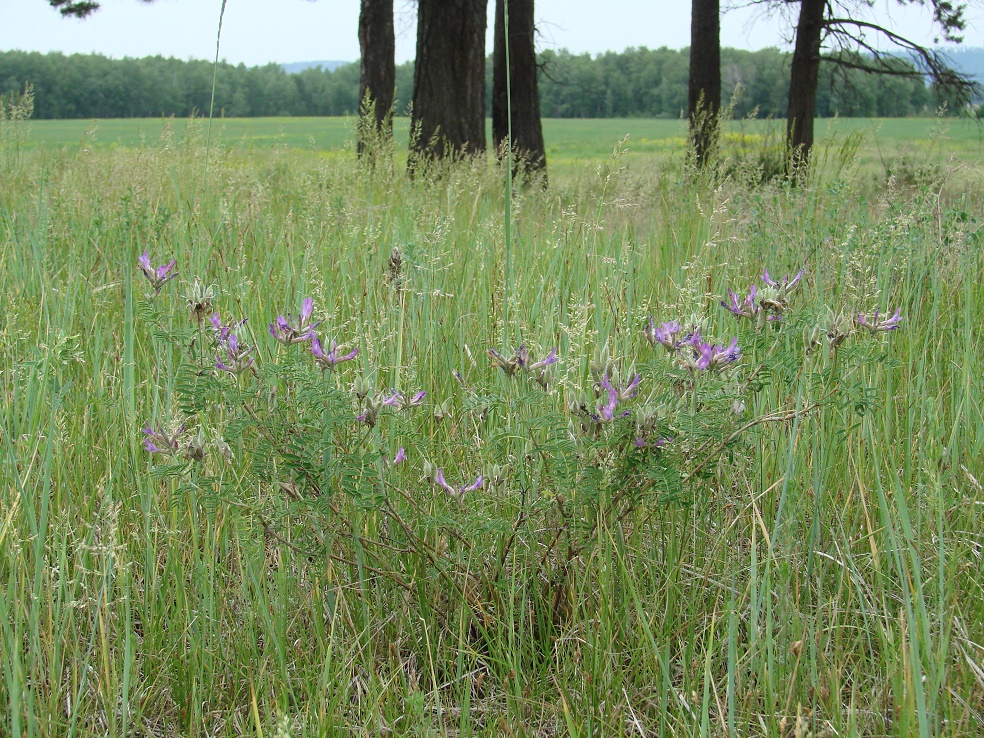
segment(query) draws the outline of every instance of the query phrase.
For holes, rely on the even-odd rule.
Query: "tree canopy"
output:
[[[21,92],[27,82],[35,88],[35,118],[100,118],[182,116],[208,110],[213,63],[199,60],[186,61],[158,56],[115,60],[103,56],[11,51],[0,53],[0,95]],[[688,50],[632,48],[596,56],[549,50],[539,54],[539,88],[541,113],[546,117],[575,118],[633,117],[680,118],[687,110]],[[356,115],[359,109],[360,66],[357,61],[330,71],[314,67],[291,75],[275,64],[253,67],[220,63],[217,76],[215,110],[227,117]],[[868,61],[858,52],[843,59],[850,64],[839,72],[829,61],[821,64],[816,101],[816,115],[899,117],[933,113],[944,97],[920,77],[874,76],[852,68]],[[723,100],[727,101],[740,88],[733,115],[783,118],[786,112],[790,54],[772,48],[753,52],[724,48],[721,56]],[[405,115],[412,87],[413,63],[396,66],[396,114]],[[486,64],[488,96],[492,94],[492,64]],[[910,64],[905,59],[895,59],[899,65]]]

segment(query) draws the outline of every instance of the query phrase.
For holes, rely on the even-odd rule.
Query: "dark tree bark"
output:
[[[801,0],[793,57],[791,63],[789,97],[787,113],[787,147],[790,164],[794,166],[807,163],[814,140],[814,120],[818,75],[821,58],[820,53],[827,0]]]
[[[688,91],[689,128],[697,168],[703,167],[712,148],[716,136],[721,100],[720,15],[719,0],[692,0],[691,40]]]
[[[417,43],[411,124],[415,132],[410,145],[415,152],[442,158],[449,155],[482,153],[485,149],[485,37],[487,22],[487,0],[418,0]]]
[[[535,45],[534,0],[508,0],[509,22],[509,79],[511,95],[512,148],[526,168],[532,171],[543,171],[547,167],[540,112]],[[505,23],[505,0],[496,0],[494,34],[492,104],[492,138],[497,152],[502,150],[509,133]]]
[[[359,24],[359,38],[361,54],[360,99],[360,126],[362,133],[358,140],[359,154],[363,153],[367,133],[371,132],[377,135],[392,135],[392,112],[395,84],[395,53],[394,0],[361,0]],[[362,120],[367,113],[372,113],[374,120]]]

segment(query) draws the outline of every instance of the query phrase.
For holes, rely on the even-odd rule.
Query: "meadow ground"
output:
[[[878,177],[901,158],[938,164],[952,156],[980,170],[984,156],[984,127],[969,119],[869,119],[848,118],[816,121],[817,138],[841,142],[852,134],[863,134],[858,160],[862,174]],[[683,120],[611,119],[545,119],[543,124],[549,162],[553,171],[564,174],[610,157],[617,143],[628,136],[623,163],[631,168],[648,168],[682,158],[686,145],[686,126]],[[257,118],[216,120],[212,132],[223,145],[266,149],[279,146],[324,156],[351,155],[356,121],[349,118]],[[81,147],[104,148],[144,146],[156,146],[165,127],[171,127],[179,139],[186,133],[187,122],[162,119],[34,121],[28,147],[70,152]],[[726,155],[738,156],[753,153],[773,155],[781,140],[784,121],[741,120],[729,122],[723,148]],[[405,152],[409,133],[407,118],[395,119],[396,151]],[[201,129],[196,123],[192,129],[197,136]]]
[[[792,186],[762,177],[769,160],[751,150],[698,177],[655,142],[682,134],[677,121],[547,122],[554,163],[549,189],[517,186],[507,208],[503,168],[488,160],[433,167],[411,178],[382,151],[372,168],[347,153],[324,155],[328,123],[250,120],[278,146],[243,145],[233,120],[206,152],[203,123],[100,123],[34,122],[29,133],[6,121],[0,135],[0,734],[17,736],[170,735],[973,736],[984,732],[984,494],[983,195],[975,135],[949,124],[963,161],[916,146],[911,121],[883,124],[878,147],[912,146],[908,159],[878,170],[869,148],[836,141],[817,152],[824,165]],[[319,362],[306,335],[313,321],[323,344]],[[635,151],[611,155],[624,131]]]

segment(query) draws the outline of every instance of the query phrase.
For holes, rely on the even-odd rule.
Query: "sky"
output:
[[[134,0],[102,0],[102,8],[87,20],[64,19],[43,0],[0,0],[0,50],[59,51],[66,53],[99,53],[116,58],[153,55],[206,59],[214,58],[221,0],[158,0],[150,6]],[[359,0],[227,0],[221,38],[220,57],[232,63],[251,65],[319,60],[357,60],[359,53],[357,34]],[[689,1],[671,0],[536,0],[536,21],[541,34],[537,47],[593,54],[635,46],[682,48],[689,45]],[[764,15],[760,7],[728,10],[722,18],[722,45],[755,50],[773,45],[788,49],[790,18]],[[930,14],[922,7],[901,8],[895,0],[876,0],[874,17],[921,43],[934,43]],[[415,56],[415,4],[410,0],[395,0],[398,63]],[[978,2],[967,15],[969,22],[964,45],[984,47],[984,2]],[[491,27],[488,41],[491,52]]]

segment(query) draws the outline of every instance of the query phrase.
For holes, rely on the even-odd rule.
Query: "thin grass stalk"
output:
[[[510,327],[510,291],[512,276],[511,251],[511,220],[513,185],[513,166],[511,85],[509,15],[509,0],[503,0],[504,26],[504,46],[506,77],[507,129],[506,175],[505,180],[504,207],[504,238],[505,258],[503,302],[504,316],[502,338],[503,353],[508,350]]]
[[[222,27],[227,0],[222,0],[218,24],[216,39],[216,49],[213,67],[213,76],[211,90],[208,121],[206,132],[206,140],[203,175],[203,194],[207,187],[207,175],[209,159],[210,145],[210,136],[214,110],[215,92],[216,88]]]

